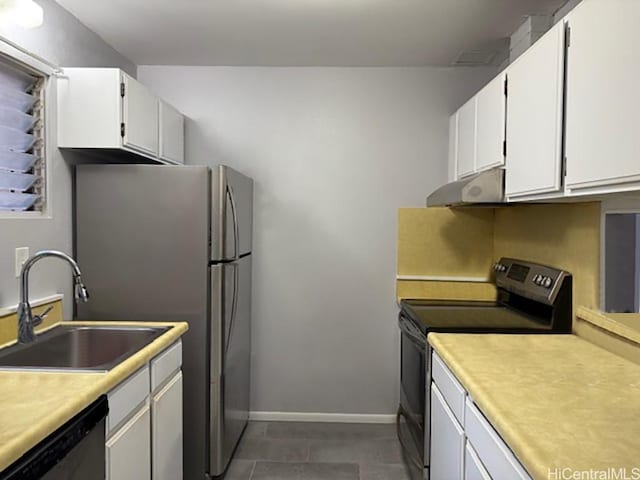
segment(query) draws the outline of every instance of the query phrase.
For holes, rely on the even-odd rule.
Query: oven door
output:
[[[409,435],[402,435],[399,422],[398,433],[406,455],[414,463],[422,468],[426,465],[425,444],[425,438],[428,426],[425,414],[426,410],[427,344],[426,337],[410,320],[401,315],[399,321],[401,333],[401,388],[399,418],[404,417]],[[407,440],[411,441],[411,446],[407,445]]]

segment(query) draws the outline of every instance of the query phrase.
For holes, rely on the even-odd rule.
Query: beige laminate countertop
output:
[[[547,480],[549,469],[569,468],[575,471],[601,470],[626,467],[629,476],[634,468],[640,468],[640,366],[596,346],[574,335],[505,335],[443,334],[433,333],[428,336],[429,342],[461,382],[472,398],[533,478]]]
[[[187,323],[118,322],[119,325],[134,326],[168,326],[173,327],[144,348],[107,372],[92,373],[60,372],[0,371],[0,471],[5,469],[43,439],[53,432],[94,401],[120,383],[155,356],[182,336],[188,329]],[[113,326],[114,322],[62,322],[62,324],[81,325],[108,325]]]

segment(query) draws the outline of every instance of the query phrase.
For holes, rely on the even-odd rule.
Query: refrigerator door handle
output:
[[[239,267],[238,263],[232,264],[233,268],[233,292],[231,310],[230,322],[225,345],[225,358],[228,351],[232,336],[235,322],[237,314],[238,292],[238,271]]]
[[[234,255],[233,260],[239,260],[239,228],[237,215],[237,211],[234,193],[231,186],[227,185],[226,191],[229,201],[231,208],[233,220],[234,238]]]

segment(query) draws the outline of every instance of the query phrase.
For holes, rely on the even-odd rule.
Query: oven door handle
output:
[[[421,348],[425,348],[427,340],[425,335],[421,332],[407,320],[401,318],[399,321],[399,327],[403,334],[406,334],[410,340]]]

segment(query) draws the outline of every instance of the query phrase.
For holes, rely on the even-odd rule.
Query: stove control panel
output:
[[[496,283],[498,287],[518,294],[527,298],[538,300],[549,304],[553,301],[558,290],[563,280],[571,275],[569,273],[559,269],[522,260],[507,258],[503,258],[493,266],[496,278]]]

